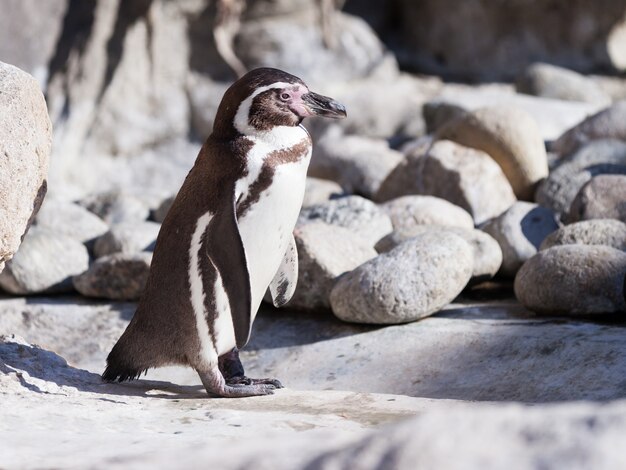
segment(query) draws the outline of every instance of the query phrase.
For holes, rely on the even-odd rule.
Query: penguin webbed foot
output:
[[[280,389],[284,387],[281,382],[277,379],[268,378],[256,379],[250,378],[246,376],[237,376],[233,377],[226,378],[226,383],[231,386],[254,385],[267,385],[272,386],[276,389]]]
[[[230,385],[225,381],[224,377],[218,367],[214,367],[208,370],[196,369],[206,390],[211,395],[215,395],[221,397],[230,398],[256,396],[271,395],[276,387],[268,383],[263,384],[259,383],[251,384],[242,383]]]

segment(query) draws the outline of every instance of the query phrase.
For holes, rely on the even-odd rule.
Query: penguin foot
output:
[[[273,394],[273,390],[277,388],[275,385],[269,383],[261,384],[247,384],[243,383],[231,385],[226,383],[223,376],[218,367],[214,367],[208,370],[202,369],[196,369],[208,394],[228,398],[243,397],[269,395]]]
[[[267,378],[259,379],[255,379],[244,376],[236,376],[234,377],[230,377],[226,379],[226,383],[231,386],[248,385],[268,385],[272,386],[276,389],[280,389],[284,387],[279,380],[275,379]]]

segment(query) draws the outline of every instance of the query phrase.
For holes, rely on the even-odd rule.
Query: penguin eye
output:
[[[285,101],[289,99],[292,96],[289,93],[283,92],[280,96],[281,99]]]

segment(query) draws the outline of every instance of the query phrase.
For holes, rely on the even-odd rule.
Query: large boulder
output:
[[[48,161],[51,149],[52,130],[45,101],[38,84],[34,78],[17,68],[0,62],[0,156],[0,235],[0,272],[6,261],[11,259],[16,252],[33,219],[40,207],[47,190]]]

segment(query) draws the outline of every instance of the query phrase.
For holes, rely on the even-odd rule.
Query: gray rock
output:
[[[204,141],[212,132],[215,116],[223,95],[230,84],[222,82],[217,82],[207,78],[206,76],[196,73],[191,73],[188,80],[187,88],[189,91],[189,99],[191,118],[191,128],[200,141]]]
[[[72,202],[56,200],[48,198],[44,202],[36,218],[34,223],[37,227],[46,229],[56,233],[72,237],[83,243],[87,243],[91,247],[95,239],[108,231],[109,227],[102,219],[86,209]]]
[[[583,146],[573,154],[561,160],[561,162],[537,188],[535,196],[536,202],[543,206],[547,207],[562,215],[567,215],[573,201],[580,190],[592,177],[602,174],[626,174],[626,143],[616,140],[595,140]]]
[[[51,149],[52,130],[44,97],[35,79],[17,68],[0,62],[0,231],[0,272],[6,262],[13,257],[39,208],[46,193],[47,185],[48,161]]]
[[[97,258],[116,253],[125,253],[129,254],[138,253],[144,251],[153,251],[156,240],[161,226],[154,222],[146,221],[137,223],[130,222],[113,225],[109,231],[96,240],[94,248],[94,253]]]
[[[331,128],[314,146],[313,154],[308,174],[312,176],[335,181],[350,193],[355,193],[371,198],[378,190],[383,180],[402,160],[403,156],[400,152],[390,149],[387,141],[358,136],[344,136],[338,128]]]
[[[384,202],[408,194],[415,190],[417,182],[421,181],[423,164],[421,160],[425,157],[432,141],[417,143],[415,148],[411,149],[406,156],[387,176],[382,182],[378,191],[373,199],[379,202]]]
[[[563,155],[567,155],[575,151],[587,142],[599,139],[613,139],[626,140],[626,101],[618,101],[609,107],[593,115],[588,117],[578,124],[567,131],[556,140],[553,145],[553,150]]]
[[[114,300],[138,300],[146,284],[149,272],[152,254],[147,252],[133,254],[119,253],[105,256],[96,260],[87,271],[73,278],[74,287],[78,292],[87,297],[102,298]]]
[[[456,104],[439,101],[430,101],[423,104],[422,111],[426,126],[426,132],[429,134],[434,134],[447,123],[468,113],[468,110]]]
[[[596,82],[574,71],[546,63],[535,63],[525,69],[523,73],[517,78],[516,88],[518,92],[542,97],[572,101],[579,101],[606,105],[610,103],[611,99]]]
[[[626,313],[626,303],[624,293],[624,285],[626,269],[626,253],[608,246],[572,245],[564,245],[549,248],[540,252],[525,263],[516,275],[514,288],[516,296],[523,305],[536,312],[544,314],[565,314],[574,315],[599,314],[619,312]]]
[[[374,203],[359,196],[348,196],[329,201],[325,203],[303,208],[298,219],[298,226],[315,221],[319,221],[346,228],[357,234],[373,246],[381,238],[393,230],[392,224],[388,215]]]
[[[333,312],[339,319],[350,322],[378,324],[390,324],[410,322],[426,317],[436,312],[452,301],[466,286],[472,275],[473,257],[472,249],[466,241],[449,231],[438,233],[425,233],[407,241],[394,249],[367,262],[339,279],[331,292],[330,300]]]
[[[307,207],[324,203],[334,197],[338,197],[346,195],[343,189],[338,183],[329,180],[312,177],[307,177],[306,182],[304,198],[302,206]]]
[[[459,117],[439,129],[436,136],[439,139],[448,139],[465,146],[484,151],[499,164],[510,183],[518,199],[531,200],[533,195],[536,184],[548,174],[547,158],[544,142],[537,124],[531,115],[524,110],[508,106],[493,106],[479,109]]]
[[[296,290],[293,297],[288,303],[288,307],[313,310],[320,309],[330,309],[329,296],[338,276],[350,271],[365,262],[377,256],[377,253],[370,244],[346,228],[318,222],[304,225],[297,228],[294,233],[298,255],[298,280]]]
[[[25,238],[19,250],[0,275],[0,287],[6,291],[13,294],[26,295],[44,293],[58,293],[69,292],[73,290],[71,277],[87,270],[89,266],[89,255],[85,246],[75,238],[43,229],[33,227]]]
[[[94,194],[81,199],[78,204],[97,215],[110,225],[127,222],[141,222],[147,220],[149,216],[149,209],[147,205],[139,199],[123,191],[115,190]]]
[[[375,246],[376,250],[380,253],[388,252],[406,241],[423,233],[433,233],[450,232],[464,239],[473,249],[473,264],[472,277],[468,285],[474,285],[485,281],[494,277],[500,268],[502,263],[502,251],[497,241],[492,237],[483,231],[475,229],[468,229],[457,227],[446,227],[427,225],[418,225],[401,230],[395,230],[390,234],[382,238]]]
[[[173,203],[177,195],[173,195],[163,200],[158,206],[151,214],[151,219],[158,223],[162,223],[165,219],[165,218]]]
[[[574,244],[593,245],[604,245],[612,247],[626,252],[626,224],[618,220],[610,219],[595,219],[578,222],[560,228],[546,237],[540,246],[540,250],[544,250],[554,246]]]
[[[497,218],[490,221],[481,228],[499,243],[502,250],[503,260],[499,274],[505,277],[513,277],[525,261],[535,255],[544,239],[551,233],[559,228],[554,213],[550,210],[531,203],[519,201],[503,214]]]
[[[572,202],[568,217],[569,222],[592,219],[616,219],[626,223],[626,170],[623,174],[614,175],[608,174],[595,176],[582,187]]]
[[[393,199],[381,205],[381,207],[390,217],[394,230],[406,229],[418,225],[434,225],[460,227],[470,229],[474,228],[474,223],[471,215],[463,209],[443,199],[431,196],[409,195]]]

